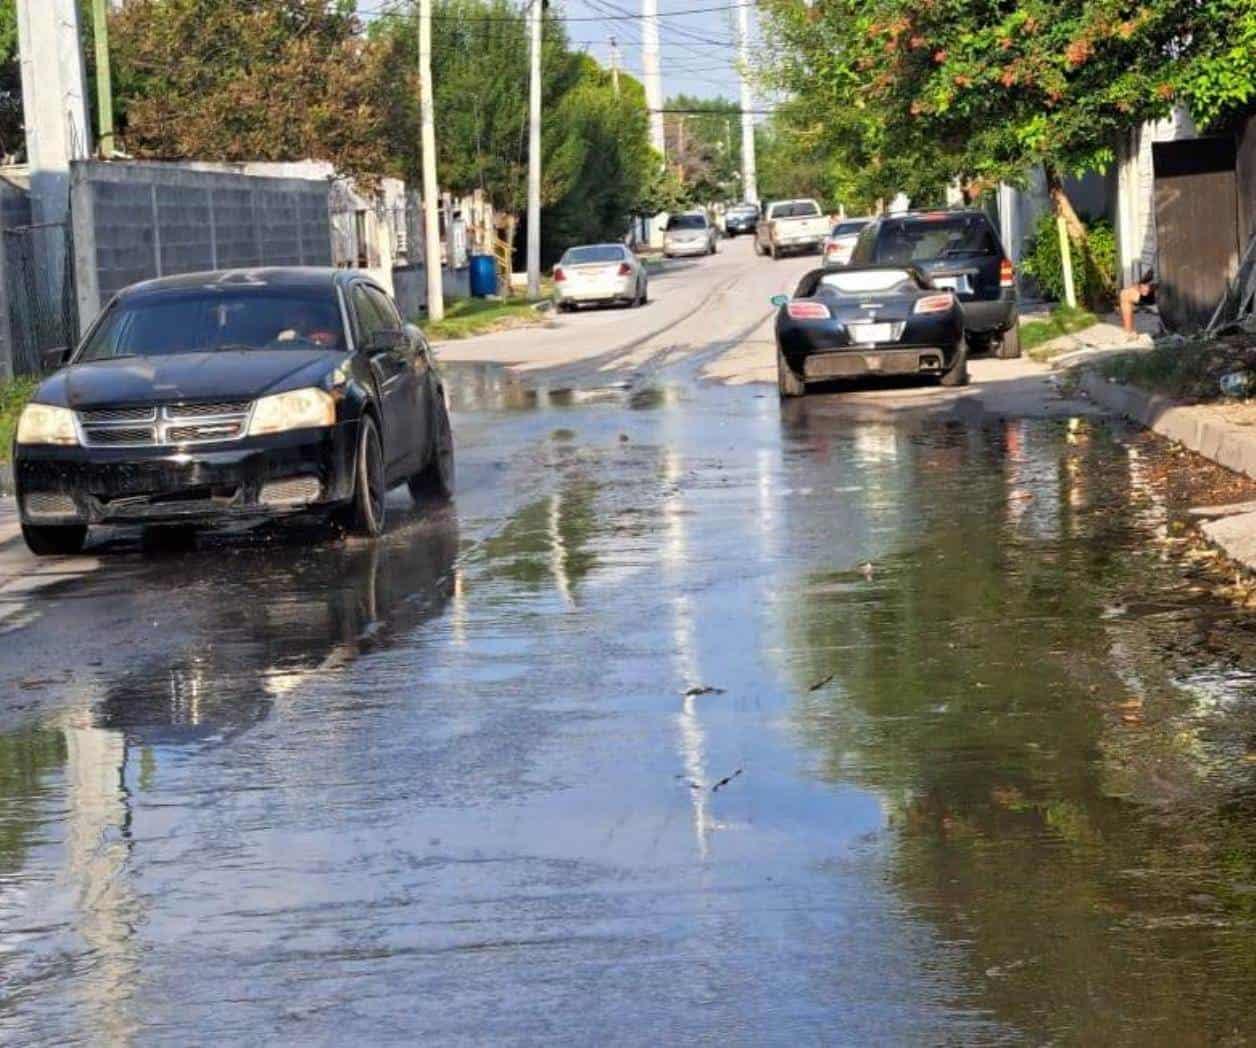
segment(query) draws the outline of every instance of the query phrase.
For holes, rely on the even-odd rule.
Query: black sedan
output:
[[[802,279],[793,298],[779,294],[771,300],[779,308],[776,323],[778,386],[781,397],[803,396],[808,382],[882,375],[919,375],[936,377],[945,387],[967,384],[967,352],[961,308],[953,292],[936,288],[917,268],[897,266],[865,266],[834,271],[814,270]]]
[[[19,420],[13,456],[19,510],[25,542],[36,555],[69,554],[82,548],[90,524],[203,526],[309,513],[331,515],[350,533],[376,537],[384,528],[386,492],[405,482],[416,499],[451,497],[454,477],[453,444],[442,383],[423,335],[403,320],[388,295],[366,275],[351,270],[274,268],[191,274],[140,283],[119,293],[100,314],[67,364],[41,384]]]

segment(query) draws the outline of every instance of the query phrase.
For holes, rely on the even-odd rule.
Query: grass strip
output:
[[[22,377],[0,383],[0,463],[6,463],[11,460],[12,444],[21,412],[36,388],[39,380],[32,377]]]
[[[534,304],[522,298],[498,300],[469,298],[453,300],[447,303],[445,317],[439,321],[421,320],[420,325],[431,340],[438,341],[462,339],[502,329],[544,323],[546,315],[534,308]]]
[[[1052,310],[1048,318],[1031,320],[1021,324],[1020,331],[1022,351],[1041,363],[1065,350],[1052,347],[1041,349],[1045,344],[1061,336],[1075,333],[1098,323],[1097,315],[1083,309],[1058,306]]]

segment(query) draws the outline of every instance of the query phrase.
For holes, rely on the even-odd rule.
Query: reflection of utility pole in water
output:
[[[684,463],[674,450],[664,453],[664,479],[675,494],[668,496],[663,505],[662,566],[666,581],[672,592],[672,638],[677,669],[676,677],[688,687],[703,684],[700,674],[692,599],[684,590],[683,580],[680,576],[690,558],[686,530],[686,519],[678,486],[684,475]],[[686,776],[697,788],[689,788],[694,833],[700,858],[705,861],[708,857],[711,826],[708,804],[706,733],[698,713],[700,698],[688,694],[682,698],[682,708],[678,720],[680,753]]]
[[[126,1044],[135,1026],[127,1016],[127,1004],[139,973],[134,931],[138,919],[126,869],[130,856],[131,811],[125,779],[127,746],[123,733],[91,727],[88,713],[63,727],[67,750],[66,858],[65,875],[71,886],[75,912],[75,927],[91,956],[81,980],[85,1009],[100,1040],[110,1044]]]
[[[78,0],[17,0],[17,21],[26,145],[30,175],[30,192],[33,224],[66,223],[69,217],[70,161],[90,156],[91,141],[88,127],[83,59],[80,47]],[[48,303],[61,303],[66,266],[66,238],[61,230],[47,229],[34,240],[36,290]]]

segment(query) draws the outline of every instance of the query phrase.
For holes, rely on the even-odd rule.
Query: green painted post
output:
[[[99,138],[99,149],[101,156],[107,159],[114,154],[114,132],[113,123],[111,69],[109,53],[106,0],[92,0],[93,30],[95,48]]]

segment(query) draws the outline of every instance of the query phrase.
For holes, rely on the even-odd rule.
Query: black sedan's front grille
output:
[[[89,409],[78,413],[80,422],[86,425],[95,423],[156,422],[157,408],[150,406],[143,407],[132,407]]]
[[[222,402],[171,405],[167,406],[166,411],[171,419],[200,419],[209,416],[223,416],[246,415],[252,405],[247,401],[226,401]]]
[[[235,440],[245,436],[251,403],[247,401],[217,401],[140,407],[118,407],[96,408],[79,411],[77,416],[84,443],[88,446],[115,447],[174,446]]]

